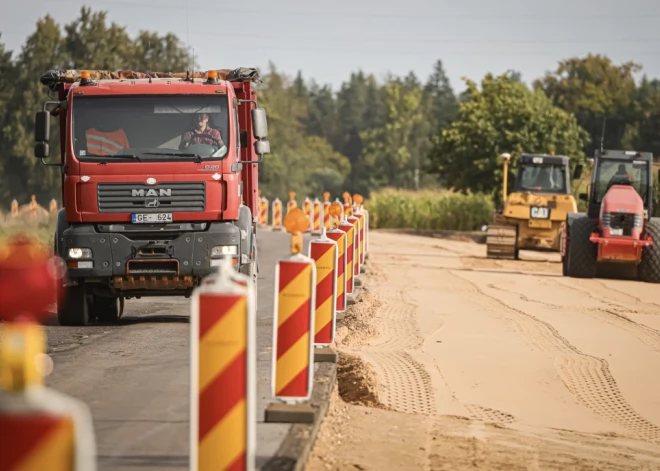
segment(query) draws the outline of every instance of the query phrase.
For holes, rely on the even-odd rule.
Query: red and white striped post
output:
[[[255,467],[256,433],[256,323],[254,283],[251,278],[235,271],[229,257],[223,257],[223,263],[215,274],[211,276],[193,292],[191,303],[191,345],[190,452],[190,471],[228,470],[254,471]]]
[[[312,234],[317,235],[321,234],[322,222],[323,216],[322,203],[316,197],[312,204],[312,213],[313,217],[312,222]]]
[[[259,222],[262,227],[266,227],[268,224],[268,217],[269,201],[267,198],[263,197],[260,200],[260,207]]]
[[[275,270],[275,282],[273,328],[272,393],[277,402],[271,404],[265,409],[265,422],[310,423],[315,420],[315,412],[309,402],[313,384],[313,355],[315,324],[315,305],[316,269],[314,260],[302,254],[302,234],[309,225],[309,217],[300,208],[295,208],[285,217],[284,224],[288,232],[292,234],[291,255],[277,263]]]
[[[348,209],[348,214],[347,221],[354,226],[354,232],[355,236],[354,245],[354,253],[353,274],[354,278],[358,279],[361,271],[360,254],[360,219],[353,215],[352,205]]]
[[[330,192],[324,192],[323,195],[324,200],[322,204],[323,226],[328,232],[332,227],[331,221],[331,217],[329,213],[329,208],[331,204],[329,200],[330,196]]]
[[[363,266],[365,262],[365,258],[366,250],[365,252],[366,236],[366,220],[364,212],[362,211],[362,207],[363,199],[361,195],[357,194],[353,198],[356,204],[357,209],[354,213],[357,218],[360,219],[360,261],[361,271],[363,271]]]
[[[337,228],[346,234],[346,250],[345,248],[346,256],[346,295],[352,295],[355,290],[354,263],[355,261],[355,237],[356,231],[354,225],[347,221],[347,217],[345,214]]]
[[[296,193],[294,192],[289,192],[289,200],[287,203],[287,214],[289,214],[293,209],[297,207],[297,203],[295,199]]]
[[[307,197],[306,196],[303,202],[303,210],[304,214],[308,217],[309,221],[309,225],[308,226],[304,232],[307,233],[307,232],[311,232],[312,228],[313,218],[313,209],[311,200]]]
[[[316,362],[336,362],[337,358],[336,354],[330,347],[334,341],[336,326],[336,306],[337,284],[338,249],[337,243],[326,236],[324,227],[319,238],[310,241],[308,252],[310,257],[315,261],[316,272],[315,313],[315,333],[314,338],[315,354],[314,358]]]
[[[343,231],[339,229],[339,219],[343,209],[340,203],[334,202],[329,207],[328,212],[331,217],[332,228],[326,234],[327,237],[333,240],[337,243],[338,252],[337,271],[336,306],[336,320],[339,320],[339,315],[345,311],[346,307],[347,275],[347,234]]]
[[[277,231],[282,230],[283,226],[282,225],[282,202],[276,197],[272,203],[272,229]]]

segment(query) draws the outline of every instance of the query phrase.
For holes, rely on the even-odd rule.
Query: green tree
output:
[[[0,42],[0,127],[2,130],[2,123],[9,117],[8,108],[8,104],[11,98],[14,82],[14,74],[12,58],[12,52],[5,50],[4,44]],[[0,182],[3,182],[4,166],[5,162],[2,156],[6,156],[9,150],[7,140],[0,138]],[[2,41],[2,36],[0,32],[0,41]]]
[[[6,201],[15,198],[22,202],[29,200],[29,196],[32,192],[37,196],[37,200],[43,203],[54,197],[59,197],[61,176],[59,172],[51,167],[43,166],[38,159],[34,158],[34,113],[42,108],[44,101],[50,99],[45,89],[38,80],[45,70],[53,68],[60,68],[65,64],[66,56],[60,29],[51,16],[47,15],[37,22],[35,33],[29,36],[18,57],[13,79],[14,89],[6,108],[12,111],[5,116],[2,129],[8,153],[4,155],[4,167],[8,178],[3,179],[2,190],[2,199]],[[56,131],[56,120],[53,118],[51,133],[51,155],[59,155],[59,135]]]
[[[193,63],[189,54],[176,35],[170,33],[160,36],[155,32],[145,31],[141,31],[138,36],[132,43],[131,61],[121,68],[133,68],[139,71],[166,72],[181,72],[191,68],[197,71],[198,65]],[[222,63],[217,68],[223,68]]]
[[[437,60],[434,66],[432,73],[424,87],[425,100],[429,101],[430,123],[434,130],[445,127],[455,118],[458,108],[458,102],[445,71],[441,60]]]
[[[555,72],[546,74],[543,78],[534,81],[534,88],[543,90],[551,99],[555,105],[575,115],[580,125],[589,132],[590,138],[585,144],[584,152],[592,157],[595,149],[600,147],[604,119],[606,118],[606,126],[604,141],[604,148],[621,148],[623,139],[628,131],[628,127],[634,124],[638,110],[635,100],[636,86],[633,75],[642,68],[634,62],[627,62],[617,66],[608,57],[590,54],[584,58],[572,58],[560,62]]]
[[[138,64],[133,44],[124,27],[120,27],[116,23],[106,24],[107,11],[94,12],[88,7],[82,7],[78,18],[64,27],[65,32],[64,45],[68,59],[67,68],[76,69],[96,69],[115,70],[131,68]]]
[[[635,100],[637,104],[638,112],[636,123],[628,127],[626,135],[623,140],[623,146],[626,148],[652,152],[656,157],[660,158],[660,80],[649,80],[645,75],[636,91]]]
[[[447,186],[461,192],[471,191],[493,193],[501,188],[502,170],[498,156],[506,151],[514,156],[512,168],[516,169],[515,158],[524,152],[564,154],[575,160],[582,156],[582,147],[589,135],[578,124],[573,115],[555,106],[541,90],[532,91],[507,73],[496,77],[488,73],[482,81],[480,91],[476,82],[467,79],[466,99],[460,103],[457,120],[435,137],[428,170],[440,176]]]
[[[260,106],[264,106],[268,112],[269,130],[269,137],[272,153],[267,156],[260,168],[260,185],[264,194],[271,198],[278,197],[284,201],[288,200],[288,191],[296,191],[298,202],[306,196],[317,197],[324,191],[330,191],[334,194],[342,189],[351,168],[350,163],[346,157],[334,151],[328,141],[321,136],[309,136],[304,122],[309,113],[307,97],[301,93],[300,80],[293,81],[275,69],[274,64],[269,64],[269,72],[263,76],[263,83],[259,87]],[[321,125],[318,131],[324,131]]]
[[[369,189],[390,185],[399,188],[413,188],[414,174],[410,171],[411,165],[416,166],[417,162],[412,162],[411,142],[416,127],[423,121],[423,115],[420,108],[422,97],[422,89],[418,86],[412,86],[412,81],[407,81],[408,87],[402,80],[390,80],[385,86],[385,99],[386,109],[385,124],[381,127],[362,132],[362,137],[364,144],[363,156],[369,175],[369,180],[363,183],[364,188],[360,188],[360,192],[367,193]]]

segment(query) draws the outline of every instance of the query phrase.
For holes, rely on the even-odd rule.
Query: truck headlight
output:
[[[70,248],[68,252],[68,254],[69,258],[74,259],[87,259],[92,258],[92,253],[91,249],[87,248]]]
[[[220,257],[226,255],[231,255],[233,256],[238,254],[238,246],[234,245],[229,245],[225,246],[216,246],[212,248],[211,257]]]

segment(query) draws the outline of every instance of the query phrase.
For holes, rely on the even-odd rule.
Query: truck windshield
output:
[[[554,193],[567,193],[567,189],[564,166],[558,165],[552,165],[524,164],[519,165],[515,191],[524,191]]]
[[[130,158],[136,162],[148,160],[171,160],[194,157],[209,160],[221,159],[226,155],[229,142],[229,129],[228,108],[226,95],[188,95],[182,96],[134,95],[130,96],[82,96],[73,98],[72,127],[75,157],[81,160],[96,160],[100,157],[107,158]]]
[[[642,160],[635,161],[627,160],[618,160],[608,159],[606,160],[599,160],[596,172],[595,202],[600,203],[611,185],[618,184],[631,184],[640,196],[646,205],[647,200],[649,169],[649,163]]]

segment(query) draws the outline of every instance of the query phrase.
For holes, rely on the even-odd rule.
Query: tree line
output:
[[[267,108],[272,152],[260,166],[261,190],[270,198],[288,199],[289,190],[300,196],[318,197],[326,190],[337,196],[346,191],[367,195],[381,188],[422,189],[444,188],[464,192],[481,192],[498,198],[503,173],[498,157],[504,151],[516,156],[524,152],[567,154],[574,162],[592,156],[603,140],[604,148],[644,150],[660,156],[660,80],[644,77],[637,84],[633,75],[643,70],[634,61],[616,65],[605,55],[568,58],[527,87],[514,70],[498,75],[488,74],[479,81],[465,78],[466,89],[459,94],[450,86],[441,60],[437,60],[431,75],[422,80],[412,72],[402,77],[390,75],[381,83],[371,74],[361,71],[353,72],[336,93],[328,86],[304,78],[302,71],[290,77],[271,64],[261,72],[262,83],[258,85],[261,106]],[[131,69],[143,71],[184,71],[192,61],[177,35],[143,31],[132,39],[122,26],[108,22],[106,12],[83,7],[78,18],[61,27],[48,15],[39,20],[19,52],[13,53],[5,48],[0,34],[0,203],[7,206],[14,197],[23,202],[35,193],[41,202],[60,197],[60,174],[56,169],[45,167],[33,156],[33,116],[49,95],[38,79],[47,69]],[[218,66],[232,68],[231,63]]]

